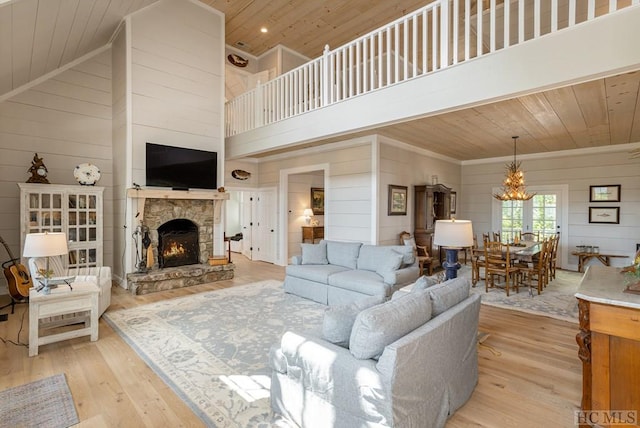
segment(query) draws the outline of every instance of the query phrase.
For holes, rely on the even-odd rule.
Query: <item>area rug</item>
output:
[[[577,300],[574,296],[583,274],[577,272],[557,270],[556,279],[549,283],[539,296],[534,288],[533,296],[530,295],[528,287],[519,287],[519,293],[515,293],[515,290],[510,290],[510,294],[507,298],[504,288],[491,288],[486,293],[485,282],[481,280],[471,289],[472,293],[481,294],[482,304],[550,317],[556,319],[578,323],[578,307]],[[462,271],[462,275],[471,275],[470,270]]]
[[[10,388],[0,392],[0,425],[8,427],[22,427],[57,428],[68,427],[79,423],[72,396],[67,384],[64,373],[53,376],[19,386]]]
[[[270,372],[268,361],[269,348],[278,342],[285,331],[290,330],[319,332],[326,306],[284,292],[280,281],[271,280],[172,299],[128,309],[104,313],[104,318],[112,327],[203,421],[209,427],[264,427],[283,424],[272,418],[269,402]]]

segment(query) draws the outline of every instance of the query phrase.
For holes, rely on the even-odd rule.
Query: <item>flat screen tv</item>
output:
[[[169,187],[177,190],[198,189],[217,189],[217,152],[170,146],[146,142],[146,186],[163,187]]]

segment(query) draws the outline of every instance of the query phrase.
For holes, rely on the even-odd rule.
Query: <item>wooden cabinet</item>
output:
[[[103,266],[103,187],[91,186],[41,184],[32,183],[18,183],[21,193],[21,250],[27,233],[53,232],[63,232],[67,234],[69,251],[68,260],[68,268]]]
[[[604,413],[611,411],[635,411],[640,415],[640,326],[640,295],[624,293],[625,284],[619,269],[611,267],[591,266],[587,270],[576,295],[579,305],[580,331],[576,337],[579,347],[579,357],[583,364],[583,387],[582,410],[594,412],[588,421],[585,417],[580,426],[585,427],[597,424],[606,426]],[[619,426],[640,426],[640,420],[633,418],[629,419],[627,413],[620,413]]]
[[[324,239],[324,226],[302,226],[302,242],[310,241],[310,243],[314,243],[318,240]]]
[[[415,227],[414,234],[417,244],[431,249],[436,220],[450,219],[450,205],[451,189],[441,184],[434,185],[419,185],[414,187],[414,223]]]

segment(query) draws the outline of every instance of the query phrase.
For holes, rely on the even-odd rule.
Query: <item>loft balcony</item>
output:
[[[326,48],[322,56],[261,85],[226,103],[226,154],[229,159],[258,155],[293,147],[302,147],[333,138],[479,105],[640,69],[640,52],[633,43],[640,35],[640,0],[517,0],[505,1],[437,0],[418,10],[336,49]]]

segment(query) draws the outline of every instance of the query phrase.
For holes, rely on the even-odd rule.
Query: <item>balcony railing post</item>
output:
[[[255,126],[259,127],[264,125],[264,114],[265,110],[263,92],[263,86],[259,80],[256,85],[255,92],[255,110],[254,115]]]
[[[322,89],[322,99],[321,106],[327,106],[330,102],[330,92],[331,88],[330,81],[330,49],[328,43],[324,48],[323,54],[322,67],[321,87]]]
[[[445,0],[441,2],[440,15],[440,68],[446,68],[449,64],[448,56],[449,46],[449,0]]]

